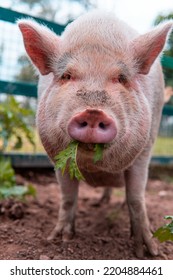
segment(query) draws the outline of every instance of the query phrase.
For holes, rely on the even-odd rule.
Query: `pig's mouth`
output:
[[[107,166],[106,162],[105,164],[105,159],[109,153],[108,151],[109,147],[112,144],[105,143],[107,144],[99,143],[85,143],[79,142],[78,146],[77,157],[77,161],[81,170],[87,170],[85,171],[95,172],[101,170],[105,170],[105,169]]]
[[[82,152],[83,156],[88,155],[90,157],[91,155],[92,159],[94,155],[98,152],[102,153],[103,156],[103,152],[105,155],[105,153],[111,145],[111,144],[106,143],[106,144],[101,143],[95,144],[97,143],[85,143],[79,142],[79,145],[78,146],[80,151]],[[99,152],[98,150],[99,148]]]
[[[80,142],[79,145],[79,146],[82,150],[89,151],[93,152],[94,150],[95,144],[93,143],[84,143]]]
[[[80,149],[88,152],[92,152],[92,154],[95,150],[96,144],[94,143],[87,143],[79,142],[79,147]],[[96,145],[101,145],[101,146],[104,151],[108,149],[111,144],[105,143],[107,144],[100,143],[102,144],[98,144]]]

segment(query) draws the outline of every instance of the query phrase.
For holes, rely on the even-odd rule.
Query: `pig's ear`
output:
[[[44,75],[48,74],[53,71],[52,63],[55,57],[57,57],[59,52],[59,42],[60,40],[58,36],[45,26],[41,25],[36,22],[32,20],[18,20],[18,25],[22,33],[25,47],[26,51],[34,65],[36,66],[42,75]]]
[[[150,68],[157,57],[161,52],[162,51],[166,41],[166,39],[173,26],[173,22],[169,22],[167,23],[162,25],[147,33],[143,35],[141,35],[134,39],[131,43],[131,49],[133,53],[133,58],[136,62],[137,67],[138,69],[138,73],[142,74],[146,74],[149,72]]]

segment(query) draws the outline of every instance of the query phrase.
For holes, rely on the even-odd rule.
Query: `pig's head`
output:
[[[19,20],[19,26],[23,36],[26,50],[31,60],[40,73],[44,91],[41,95],[39,102],[37,117],[38,128],[44,146],[51,159],[74,139],[84,143],[78,153],[83,153],[84,162],[91,160],[92,153],[89,149],[91,143],[106,143],[103,161],[97,164],[104,169],[118,171],[128,167],[145,146],[149,139],[152,119],[151,105],[152,95],[149,85],[151,67],[164,46],[167,35],[171,28],[172,24],[168,22],[143,35],[139,35],[132,29],[124,23],[108,15],[103,15],[99,13],[89,13],[68,25],[62,36],[58,36],[44,26],[42,26],[31,20]]]

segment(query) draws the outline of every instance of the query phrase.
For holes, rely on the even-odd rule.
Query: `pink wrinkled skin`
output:
[[[59,37],[47,28],[31,20],[20,20],[18,24],[22,33],[26,50],[32,62],[39,72],[39,83],[38,87],[39,99],[37,115],[37,127],[44,147],[50,158],[54,161],[54,157],[74,139],[82,142],[79,146],[77,161],[80,169],[89,184],[96,186],[117,186],[122,179],[126,188],[126,197],[130,215],[131,229],[134,239],[134,246],[136,254],[141,259],[143,255],[143,245],[146,246],[151,255],[157,255],[158,251],[150,230],[145,203],[145,191],[148,175],[148,168],[153,144],[157,135],[163,103],[163,94],[164,86],[163,77],[158,57],[162,51],[172,27],[172,22],[165,23],[145,34],[140,35],[125,23],[110,14],[104,14],[94,11],[80,17],[72,23],[68,25],[63,34]],[[71,181],[67,172],[63,177],[58,170],[56,173],[62,196],[60,206],[58,222],[48,239],[51,240],[58,235],[62,235],[63,240],[72,238],[75,228],[75,214],[79,182],[75,179]],[[102,160],[94,165],[92,143],[107,143]],[[107,201],[110,193],[108,188],[105,195]]]

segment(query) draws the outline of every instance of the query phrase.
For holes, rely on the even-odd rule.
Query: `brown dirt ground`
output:
[[[18,202],[10,201],[1,204],[0,227],[0,259],[12,260],[27,259],[60,259],[110,259],[127,260],[136,259],[133,248],[133,241],[130,237],[130,231],[128,211],[126,204],[124,203],[124,188],[118,189],[114,189],[109,203],[98,206],[97,202],[101,196],[103,188],[92,188],[83,183],[80,188],[76,221],[76,234],[73,240],[67,242],[63,242],[58,238],[52,242],[47,242],[46,239],[56,223],[58,214],[59,194],[55,177],[52,172],[35,172],[26,170],[17,175],[17,181],[20,183],[33,183],[37,190],[37,198],[27,198],[27,204],[24,205]],[[173,181],[169,183],[166,176],[163,180],[156,178],[149,179],[146,195],[146,200],[149,218],[153,228],[156,229],[165,223],[162,216],[173,214]],[[159,245],[160,251],[159,256],[151,257],[146,251],[144,259],[173,259],[173,242],[166,242]]]

